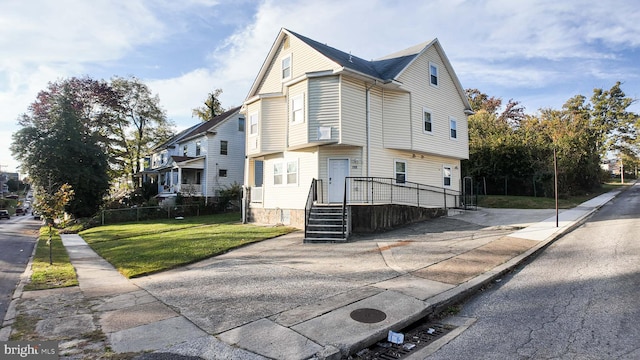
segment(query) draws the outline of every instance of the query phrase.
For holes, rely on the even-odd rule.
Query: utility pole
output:
[[[4,165],[0,164],[0,198],[4,198],[4,191],[3,191],[5,179],[6,177],[4,174],[4,169],[8,167],[8,165]]]

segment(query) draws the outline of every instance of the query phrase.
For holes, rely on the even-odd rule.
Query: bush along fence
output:
[[[201,212],[200,205],[173,205],[171,206],[153,206],[113,209],[103,210],[100,215],[100,220],[101,225],[124,222],[130,222],[157,219],[169,219],[178,217],[199,216]]]

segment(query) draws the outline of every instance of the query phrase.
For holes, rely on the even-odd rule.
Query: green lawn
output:
[[[33,259],[31,281],[25,286],[25,290],[35,290],[55,288],[73,286],[78,284],[75,271],[69,260],[68,253],[63,245],[56,229],[52,229],[52,233],[51,252],[53,265],[49,264],[49,247],[47,243],[49,231],[49,227],[41,227],[35,255]]]
[[[555,208],[555,199],[542,197],[514,196],[492,195],[482,195],[478,197],[478,206],[482,207],[493,208],[533,209],[551,209]],[[610,183],[604,184],[600,190],[587,194],[579,196],[574,196],[564,199],[559,199],[558,203],[558,207],[563,209],[572,208],[601,194],[619,188],[623,185],[619,183]]]
[[[188,218],[181,220],[158,220],[105,226],[93,228],[80,232],[84,240],[100,255],[112,264],[124,275],[130,278],[149,274],[191,263],[224,253],[234,248],[250,243],[282,235],[295,230],[289,227],[264,227],[239,223],[239,213],[232,213]]]

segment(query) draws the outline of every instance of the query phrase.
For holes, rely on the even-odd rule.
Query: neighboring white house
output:
[[[437,39],[372,61],[362,59],[285,29],[281,29],[241,109],[247,120],[245,182],[249,195],[248,207],[249,221],[264,223],[283,223],[303,228],[311,183],[317,178],[323,203],[343,203],[346,188],[350,199],[366,190],[353,184],[345,186],[347,177],[388,178],[395,184],[418,183],[458,192],[461,186],[460,161],[468,158],[468,140],[467,117],[472,111],[463,88]]]
[[[179,193],[186,196],[196,196],[208,198],[214,198],[218,196],[218,192],[234,184],[242,184],[244,175],[245,141],[245,130],[244,115],[239,113],[240,107],[236,107],[208,121],[199,123],[181,132],[166,142],[155,147],[149,158],[145,159],[146,164],[143,173],[145,179],[149,179],[158,185],[158,197],[162,200],[174,197]]]

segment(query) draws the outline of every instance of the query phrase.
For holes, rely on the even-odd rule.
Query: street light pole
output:
[[[558,180],[557,159],[556,150],[555,145],[553,150],[554,162],[554,180],[555,186],[554,184],[555,190],[555,200],[556,220],[556,227],[560,226],[559,225],[559,221],[558,202]]]

